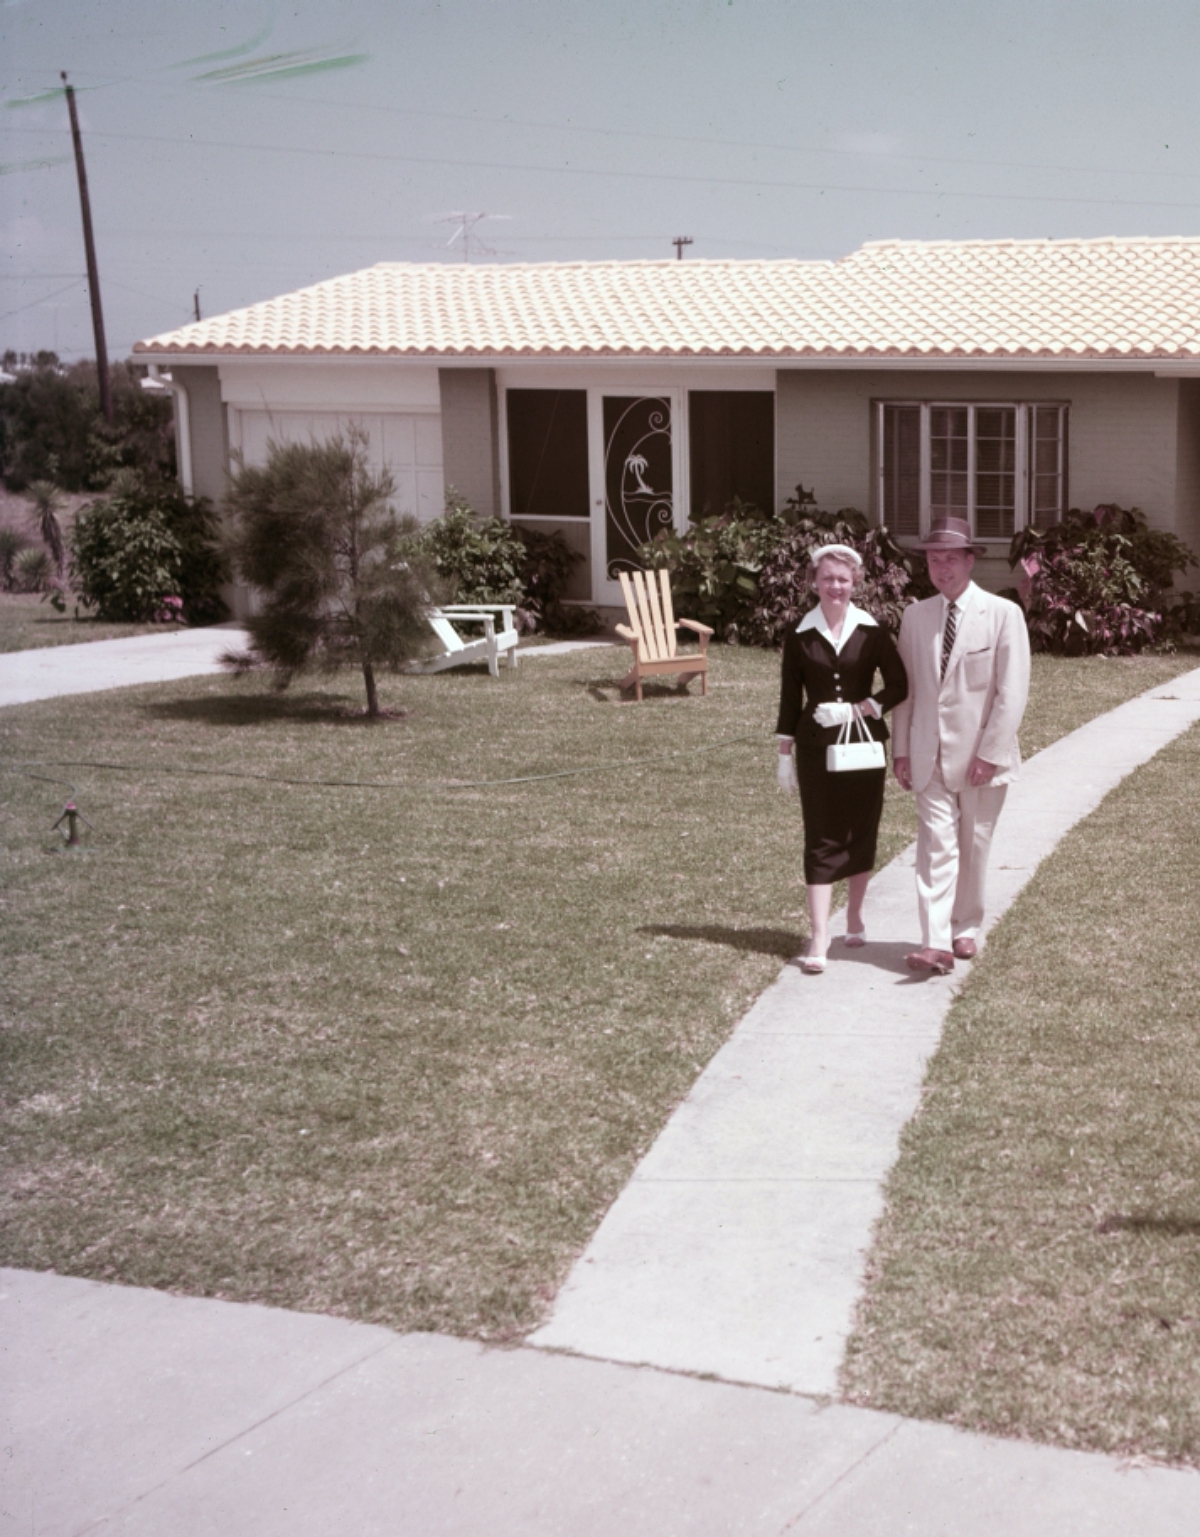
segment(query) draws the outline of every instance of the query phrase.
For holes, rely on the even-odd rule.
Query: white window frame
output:
[[[1015,413],[1014,492],[1014,534],[1030,524],[1033,495],[1033,412],[1040,408],[1056,408],[1060,414],[1058,479],[1060,487],[1060,515],[1066,510],[1069,401],[1057,400],[918,400],[893,398],[875,401],[876,513],[879,522],[885,522],[886,491],[885,474],[885,420],[888,407],[917,408],[920,412],[919,447],[919,533],[896,534],[900,541],[924,537],[930,527],[932,491],[931,413],[938,409],[968,409],[968,514],[973,534],[985,544],[1007,547],[1012,535],[976,535],[975,517],[976,475],[976,412],[980,409],[1013,409]]]

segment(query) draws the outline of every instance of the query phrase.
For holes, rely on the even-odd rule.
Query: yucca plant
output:
[[[34,504],[30,519],[54,561],[55,575],[62,576],[65,564],[65,544],[61,526],[57,515],[61,502],[61,494],[54,482],[46,479],[39,479],[31,482],[28,489]]]
[[[20,553],[28,547],[29,541],[19,530],[7,525],[0,525],[0,583],[5,591],[13,591],[16,580],[16,561]]]
[[[34,545],[22,549],[15,558],[14,585],[17,591],[28,593],[48,591],[55,574],[51,554],[46,548]]]

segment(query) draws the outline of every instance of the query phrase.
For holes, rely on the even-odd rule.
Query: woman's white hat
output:
[[[814,547],[810,555],[810,566],[816,568],[822,560],[828,557],[836,557],[849,563],[857,569],[863,569],[863,560],[858,551],[845,544],[826,544]]]

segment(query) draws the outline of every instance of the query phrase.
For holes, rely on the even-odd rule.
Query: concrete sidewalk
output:
[[[249,643],[247,634],[237,623],[193,629],[168,630],[161,633],[0,654],[0,707],[67,695],[92,692],[221,672],[220,655],[229,650],[241,650]],[[611,641],[597,639],[559,642],[518,647],[522,660],[614,645]]]
[[[99,691],[222,671],[218,658],[224,651],[244,648],[248,638],[239,625],[232,624],[89,642],[66,646],[41,648],[0,654],[0,706],[20,704],[59,696]]]
[[[59,1277],[0,1271],[0,1353],[4,1385],[4,1455],[0,1460],[0,1535],[14,1537],[338,1537],[777,1537],[1178,1537],[1200,1530],[1200,1475],[1171,1469],[1125,1469],[1106,1458],[987,1438],[781,1393],[520,1348],[500,1350],[432,1335],[403,1335],[342,1320],[169,1295]]]

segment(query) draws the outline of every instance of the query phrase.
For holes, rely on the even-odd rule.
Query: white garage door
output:
[[[247,464],[260,465],[266,462],[268,440],[295,442],[323,441],[357,423],[368,435],[368,454],[374,469],[387,465],[397,485],[393,502],[398,513],[409,513],[426,523],[443,511],[444,485],[440,416],[432,412],[361,414],[314,413],[239,409],[234,411],[233,437]]]

